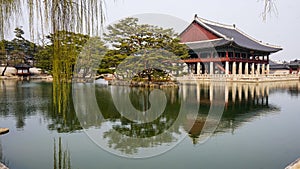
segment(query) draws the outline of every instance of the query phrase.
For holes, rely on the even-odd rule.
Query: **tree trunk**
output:
[[[8,66],[8,63],[7,63],[3,71],[2,72],[1,76],[5,76],[4,75]]]
[[[152,81],[151,74],[152,73],[147,73],[148,81],[151,82]]]

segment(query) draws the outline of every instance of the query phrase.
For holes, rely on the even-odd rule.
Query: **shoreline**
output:
[[[136,82],[121,80],[108,80],[108,85],[133,86],[131,87],[158,87],[163,86],[163,87],[167,86],[171,86],[171,87],[175,86],[174,84],[178,85],[178,83],[191,81],[202,82],[231,82],[254,83],[275,82],[296,81],[300,81],[300,75],[295,74],[283,75],[254,75],[256,76],[250,75],[224,75],[220,74],[210,75],[192,75],[194,74],[175,78],[174,81],[164,82]],[[41,80],[50,82],[54,81],[51,75],[31,75],[33,76],[28,76],[24,77],[20,76],[0,76],[0,80]]]
[[[31,76],[23,76],[25,77],[21,76],[0,76],[0,80],[42,80],[49,81],[53,81],[53,79],[51,75],[33,75]]]

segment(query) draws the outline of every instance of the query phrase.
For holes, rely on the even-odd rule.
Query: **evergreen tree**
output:
[[[139,24],[137,18],[126,18],[113,25],[107,26],[108,33],[104,34],[104,39],[112,45],[113,49],[108,52],[103,59],[103,61],[99,68],[114,68],[118,67],[117,75],[123,78],[132,78],[136,76],[143,79],[146,76],[149,81],[155,80],[151,77],[155,74],[165,76],[179,68],[182,69],[179,59],[188,57],[188,51],[185,45],[180,44],[178,36],[173,29],[165,29],[157,26],[145,24]],[[111,67],[107,67],[108,60]]]

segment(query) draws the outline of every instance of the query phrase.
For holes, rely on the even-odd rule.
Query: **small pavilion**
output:
[[[290,68],[290,73],[299,74],[300,70],[300,60],[296,60],[298,59],[295,60],[290,62],[289,66]]]
[[[16,75],[21,76],[29,76],[30,75],[30,71],[28,70],[32,67],[30,65],[22,63],[18,64],[14,66],[17,70],[17,71]]]
[[[270,54],[280,51],[282,48],[278,46],[271,45],[267,43],[263,43],[251,37],[240,30],[234,25],[226,25],[200,18],[196,14],[195,17],[191,24],[179,35],[182,43],[187,45],[190,49],[190,58],[183,60],[188,66],[189,73],[198,74],[233,74],[231,75],[240,74],[246,75],[250,74],[254,75],[265,74],[269,74],[270,70],[269,63],[269,58]]]

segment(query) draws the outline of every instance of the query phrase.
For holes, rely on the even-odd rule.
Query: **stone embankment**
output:
[[[41,73],[41,69],[37,68],[34,67],[29,69],[29,71],[31,75],[29,76],[17,76],[17,72],[16,68],[12,67],[7,67],[5,72],[4,76],[0,76],[0,80],[36,80],[51,81],[53,80],[51,75],[47,74],[45,74]],[[6,67],[0,67],[0,74],[2,74],[2,73],[5,68]]]
[[[179,85],[179,83],[170,81],[171,82],[141,82],[129,81],[113,80],[111,81],[109,81],[109,85],[122,86],[138,87],[151,88],[177,88]]]

